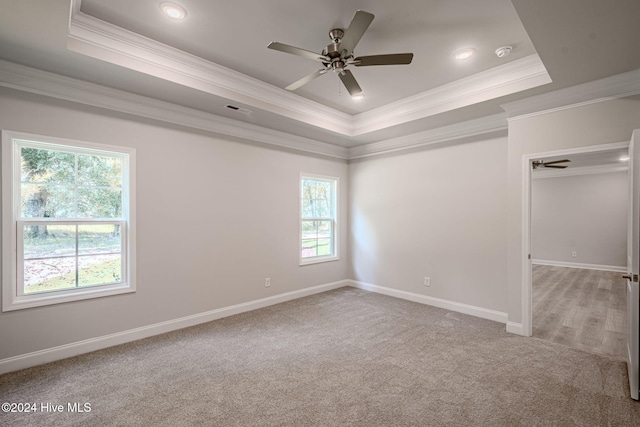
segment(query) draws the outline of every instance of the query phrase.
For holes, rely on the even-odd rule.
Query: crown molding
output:
[[[9,62],[0,59],[0,86],[97,107],[211,132],[217,134],[320,155],[348,160],[348,149],[343,147],[306,138],[219,116],[209,113],[99,85]]]
[[[78,53],[180,84],[197,90],[226,98],[341,134],[351,135],[352,119],[350,115],[331,108],[219,65],[95,18],[80,11],[80,1],[73,0],[67,40],[67,48]]]
[[[591,104],[640,94],[640,69],[627,72],[542,94],[533,96],[525,99],[504,104],[500,106],[507,112],[509,121],[516,120],[578,107]]]
[[[84,13],[80,10],[81,0],[72,0],[67,41],[69,50],[176,83],[197,90],[219,96],[349,137],[357,136],[452,110],[546,84],[552,82],[538,55],[531,55],[477,74],[375,109],[352,116],[240,73],[127,30]]]
[[[551,83],[551,79],[538,55],[534,54],[441,86],[384,106],[354,116],[354,135],[360,135],[415,120],[485,101]]]
[[[505,113],[501,113],[437,128],[405,136],[378,142],[353,147],[349,149],[349,159],[355,159],[367,157],[430,145],[471,137],[496,133],[503,133],[506,137],[507,127],[507,122]]]
[[[349,148],[310,139],[201,111],[155,99],[44,71],[6,61],[0,59],[0,86],[82,104],[207,131],[217,134],[313,154],[346,160],[367,157],[475,136],[507,131],[507,122],[504,113],[471,120],[406,136]]]
[[[620,172],[627,172],[628,168],[626,164],[610,164],[606,165],[588,166],[582,167],[561,169],[549,170],[540,170],[532,173],[532,179],[541,179],[574,176],[578,176],[600,174]]]

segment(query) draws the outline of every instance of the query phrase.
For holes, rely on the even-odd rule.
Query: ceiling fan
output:
[[[549,162],[545,162],[542,160],[537,160],[532,162],[532,166],[534,170],[542,168],[554,168],[563,169],[569,167],[566,165],[559,165],[559,163],[563,163],[570,162],[572,161],[568,159],[565,159],[561,160],[553,161]]]
[[[398,65],[411,64],[413,53],[390,54],[354,57],[354,49],[373,20],[375,15],[364,11],[358,10],[355,14],[347,30],[337,28],[330,31],[329,36],[332,42],[323,49],[321,55],[304,49],[273,41],[269,44],[268,48],[318,61],[323,64],[323,68],[289,85],[284,89],[292,91],[297,89],[331,70],[335,71],[347,90],[352,97],[362,96],[362,90],[351,72],[345,68],[351,64],[357,67],[379,65]]]

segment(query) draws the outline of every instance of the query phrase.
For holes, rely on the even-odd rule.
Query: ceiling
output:
[[[387,0],[372,0],[364,2],[279,0],[275,1],[237,0],[232,2],[179,0],[190,11],[186,21],[171,22],[158,11],[159,0],[109,0],[83,0],[81,10],[85,13],[280,88],[320,68],[318,62],[266,49],[268,42],[279,41],[319,53],[330,43],[329,32],[332,28],[347,28],[357,8],[375,13],[375,19],[357,46],[358,55],[404,52],[416,52],[411,66],[386,66],[352,69],[367,95],[363,101],[354,102],[340,85],[337,76],[326,75],[297,90],[296,94],[343,112],[354,114],[387,104],[534,53],[535,49],[509,0],[458,0],[454,6],[451,1],[402,0],[401,9]],[[456,61],[451,57],[455,49],[477,45],[478,55],[466,61]],[[492,53],[495,49],[506,44],[517,46],[512,55],[502,59]],[[441,66],[433,67],[434,59]]]
[[[503,113],[502,104],[640,68],[640,28],[635,21],[640,14],[640,3],[636,0],[607,2],[600,0],[457,0],[400,0],[393,2],[381,0],[321,0],[237,0],[230,2],[215,0],[178,0],[187,10],[186,20],[173,22],[160,12],[160,0],[20,0],[0,0],[3,12],[0,16],[0,59],[178,105],[214,115],[342,147],[353,147],[402,137],[471,120]],[[413,64],[350,68],[366,94],[363,101],[354,103],[332,72],[291,93],[282,88],[319,68],[317,62],[265,48],[273,40],[319,53],[329,42],[329,29],[347,27],[358,8],[376,16],[354,51],[359,55],[414,52]],[[453,59],[453,52],[462,47],[474,47],[477,54],[463,61]],[[511,55],[499,59],[493,51],[504,45],[514,46]],[[248,110],[248,115],[225,107],[230,104]]]

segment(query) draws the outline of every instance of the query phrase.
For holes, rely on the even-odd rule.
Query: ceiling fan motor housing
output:
[[[322,52],[322,55],[327,57],[331,59],[332,61],[335,60],[341,59],[341,56],[340,43],[331,43],[324,48]]]
[[[329,33],[332,43],[326,46],[322,51],[322,55],[331,59],[331,62],[322,62],[328,68],[330,67],[335,73],[343,73],[346,65],[345,60],[346,50],[341,49],[341,41],[345,34],[343,29],[336,28],[331,30]]]

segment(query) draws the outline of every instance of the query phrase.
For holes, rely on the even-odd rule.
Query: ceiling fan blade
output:
[[[567,166],[555,165],[551,165],[545,164],[544,167],[547,168],[555,168],[562,169],[567,168]]]
[[[348,70],[344,70],[343,72],[338,74],[342,82],[349,93],[352,96],[360,95],[363,92],[352,73]]]
[[[267,47],[271,49],[295,55],[304,57],[313,60],[325,62],[330,62],[330,59],[325,56],[306,50],[278,42],[271,42]]]
[[[341,48],[347,51],[346,56],[350,55],[373,20],[375,15],[364,11],[358,10],[355,14],[349,26],[345,31],[341,41]]]
[[[571,160],[567,159],[562,159],[564,160],[560,160],[548,162],[544,162],[544,165],[551,165],[559,163],[571,162]]]
[[[313,80],[318,77],[319,77],[324,74],[329,70],[325,68],[326,69],[321,69],[313,73],[302,78],[286,87],[285,89],[291,91],[295,90],[299,88]]]
[[[358,66],[386,65],[403,65],[410,64],[413,57],[413,53],[403,53],[399,54],[393,54],[377,55],[358,57],[353,60],[353,65]]]

